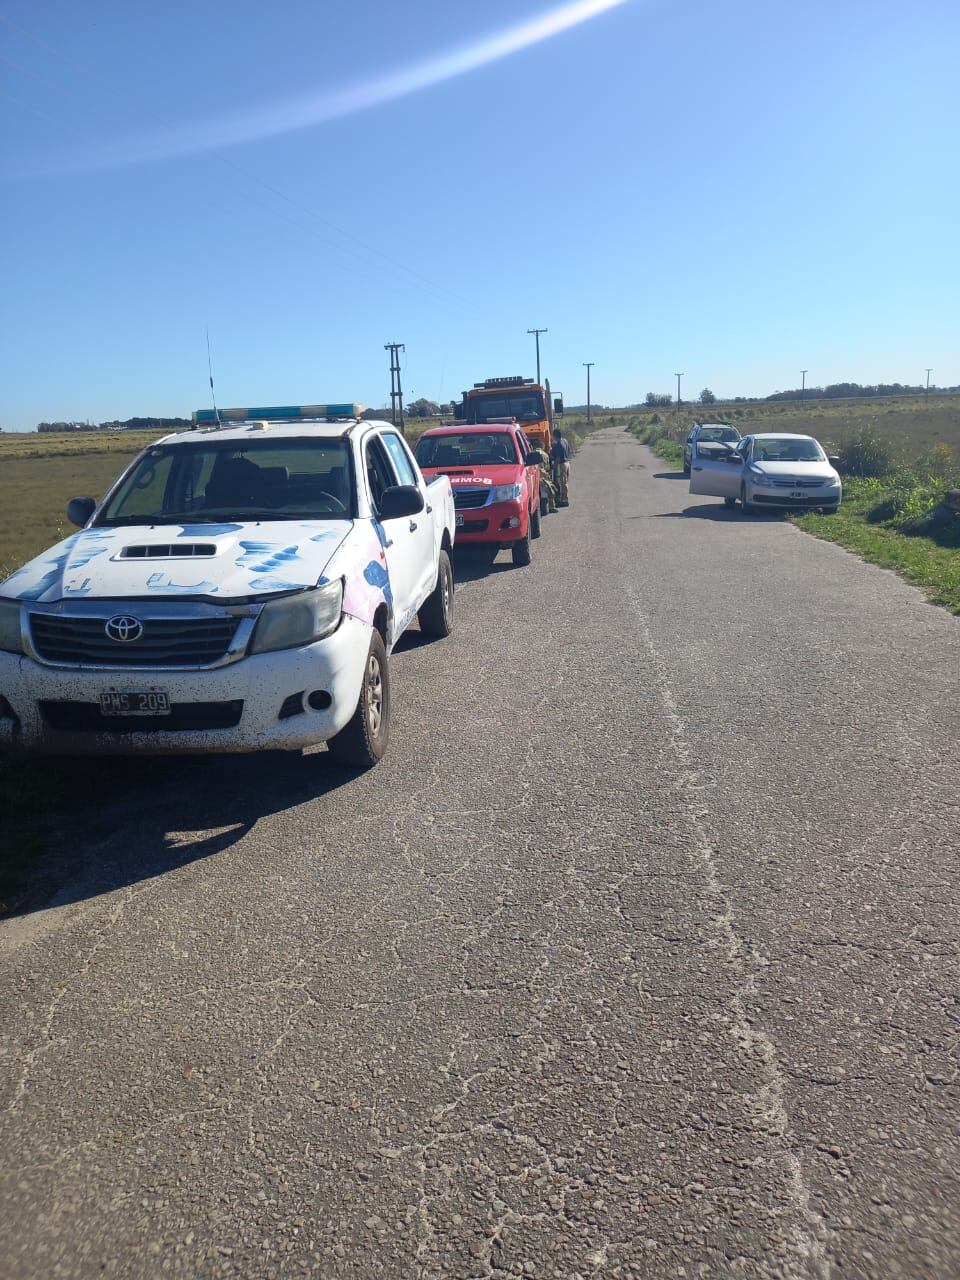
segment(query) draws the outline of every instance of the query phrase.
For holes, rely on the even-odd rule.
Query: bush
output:
[[[873,428],[866,424],[849,440],[844,444],[842,455],[842,467],[846,474],[865,477],[876,477],[888,475],[893,465],[893,454],[891,448],[877,436]]]

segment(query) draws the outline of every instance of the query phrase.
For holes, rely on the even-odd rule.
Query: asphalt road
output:
[[[457,635],[439,644],[407,640],[394,659],[395,733],[389,757],[370,775],[345,780],[324,756],[90,766],[53,906],[1,926],[0,1269],[9,1277],[240,1277],[953,1276],[960,1273],[959,937],[960,620],[927,604],[912,587],[774,519],[749,520],[699,498],[627,435],[607,430],[590,439],[573,465],[573,507],[547,518],[530,569],[460,563]]]

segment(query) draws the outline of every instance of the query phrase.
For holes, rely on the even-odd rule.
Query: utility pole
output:
[[[801,400],[804,398],[805,386],[805,381],[806,373],[809,371],[805,369],[801,371],[802,375]]]
[[[587,426],[590,427],[592,419],[591,416],[591,380],[590,369],[596,362],[582,362],[587,370]]]
[[[405,351],[405,345],[401,343],[389,343],[384,345],[384,349],[390,351],[391,355],[390,371],[391,375],[391,408],[393,424],[399,427],[401,434],[405,436],[399,355],[399,351]]]
[[[548,332],[548,328],[534,328],[527,330],[527,334],[531,334],[535,336],[536,346],[536,377],[537,385],[540,386],[540,361],[539,334]]]
[[[679,421],[680,414],[681,399],[680,384],[680,379],[685,375],[681,372],[675,374],[677,381],[677,399],[676,416]]]
[[[929,396],[930,376],[932,369],[927,367],[926,372],[926,381],[925,396],[928,397]]]

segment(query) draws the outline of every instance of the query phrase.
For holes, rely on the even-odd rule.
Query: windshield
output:
[[[519,461],[511,432],[447,434],[421,437],[416,446],[415,455],[420,466],[426,468],[515,464]]]
[[[342,440],[296,438],[286,440],[238,441],[212,441],[197,444],[157,446],[148,450],[125,477],[95,523],[99,526],[134,524],[212,523],[224,520],[350,519],[353,511],[348,449]]]
[[[825,460],[825,455],[817,442],[811,439],[791,439],[781,440],[760,438],[755,442],[753,456],[754,462],[812,462]]]
[[[717,442],[738,442],[741,434],[733,427],[713,427],[702,427],[697,436],[699,443]]]
[[[479,424],[509,418],[530,422],[543,420],[545,416],[543,395],[538,391],[523,391],[519,389],[515,391],[502,392],[495,395],[485,395],[467,398],[467,422]]]

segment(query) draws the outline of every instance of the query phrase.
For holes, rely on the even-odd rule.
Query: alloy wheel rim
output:
[[[375,655],[371,655],[369,659],[367,677],[368,699],[368,719],[371,732],[375,735],[379,734],[383,716],[383,686],[382,675],[379,662]]]

